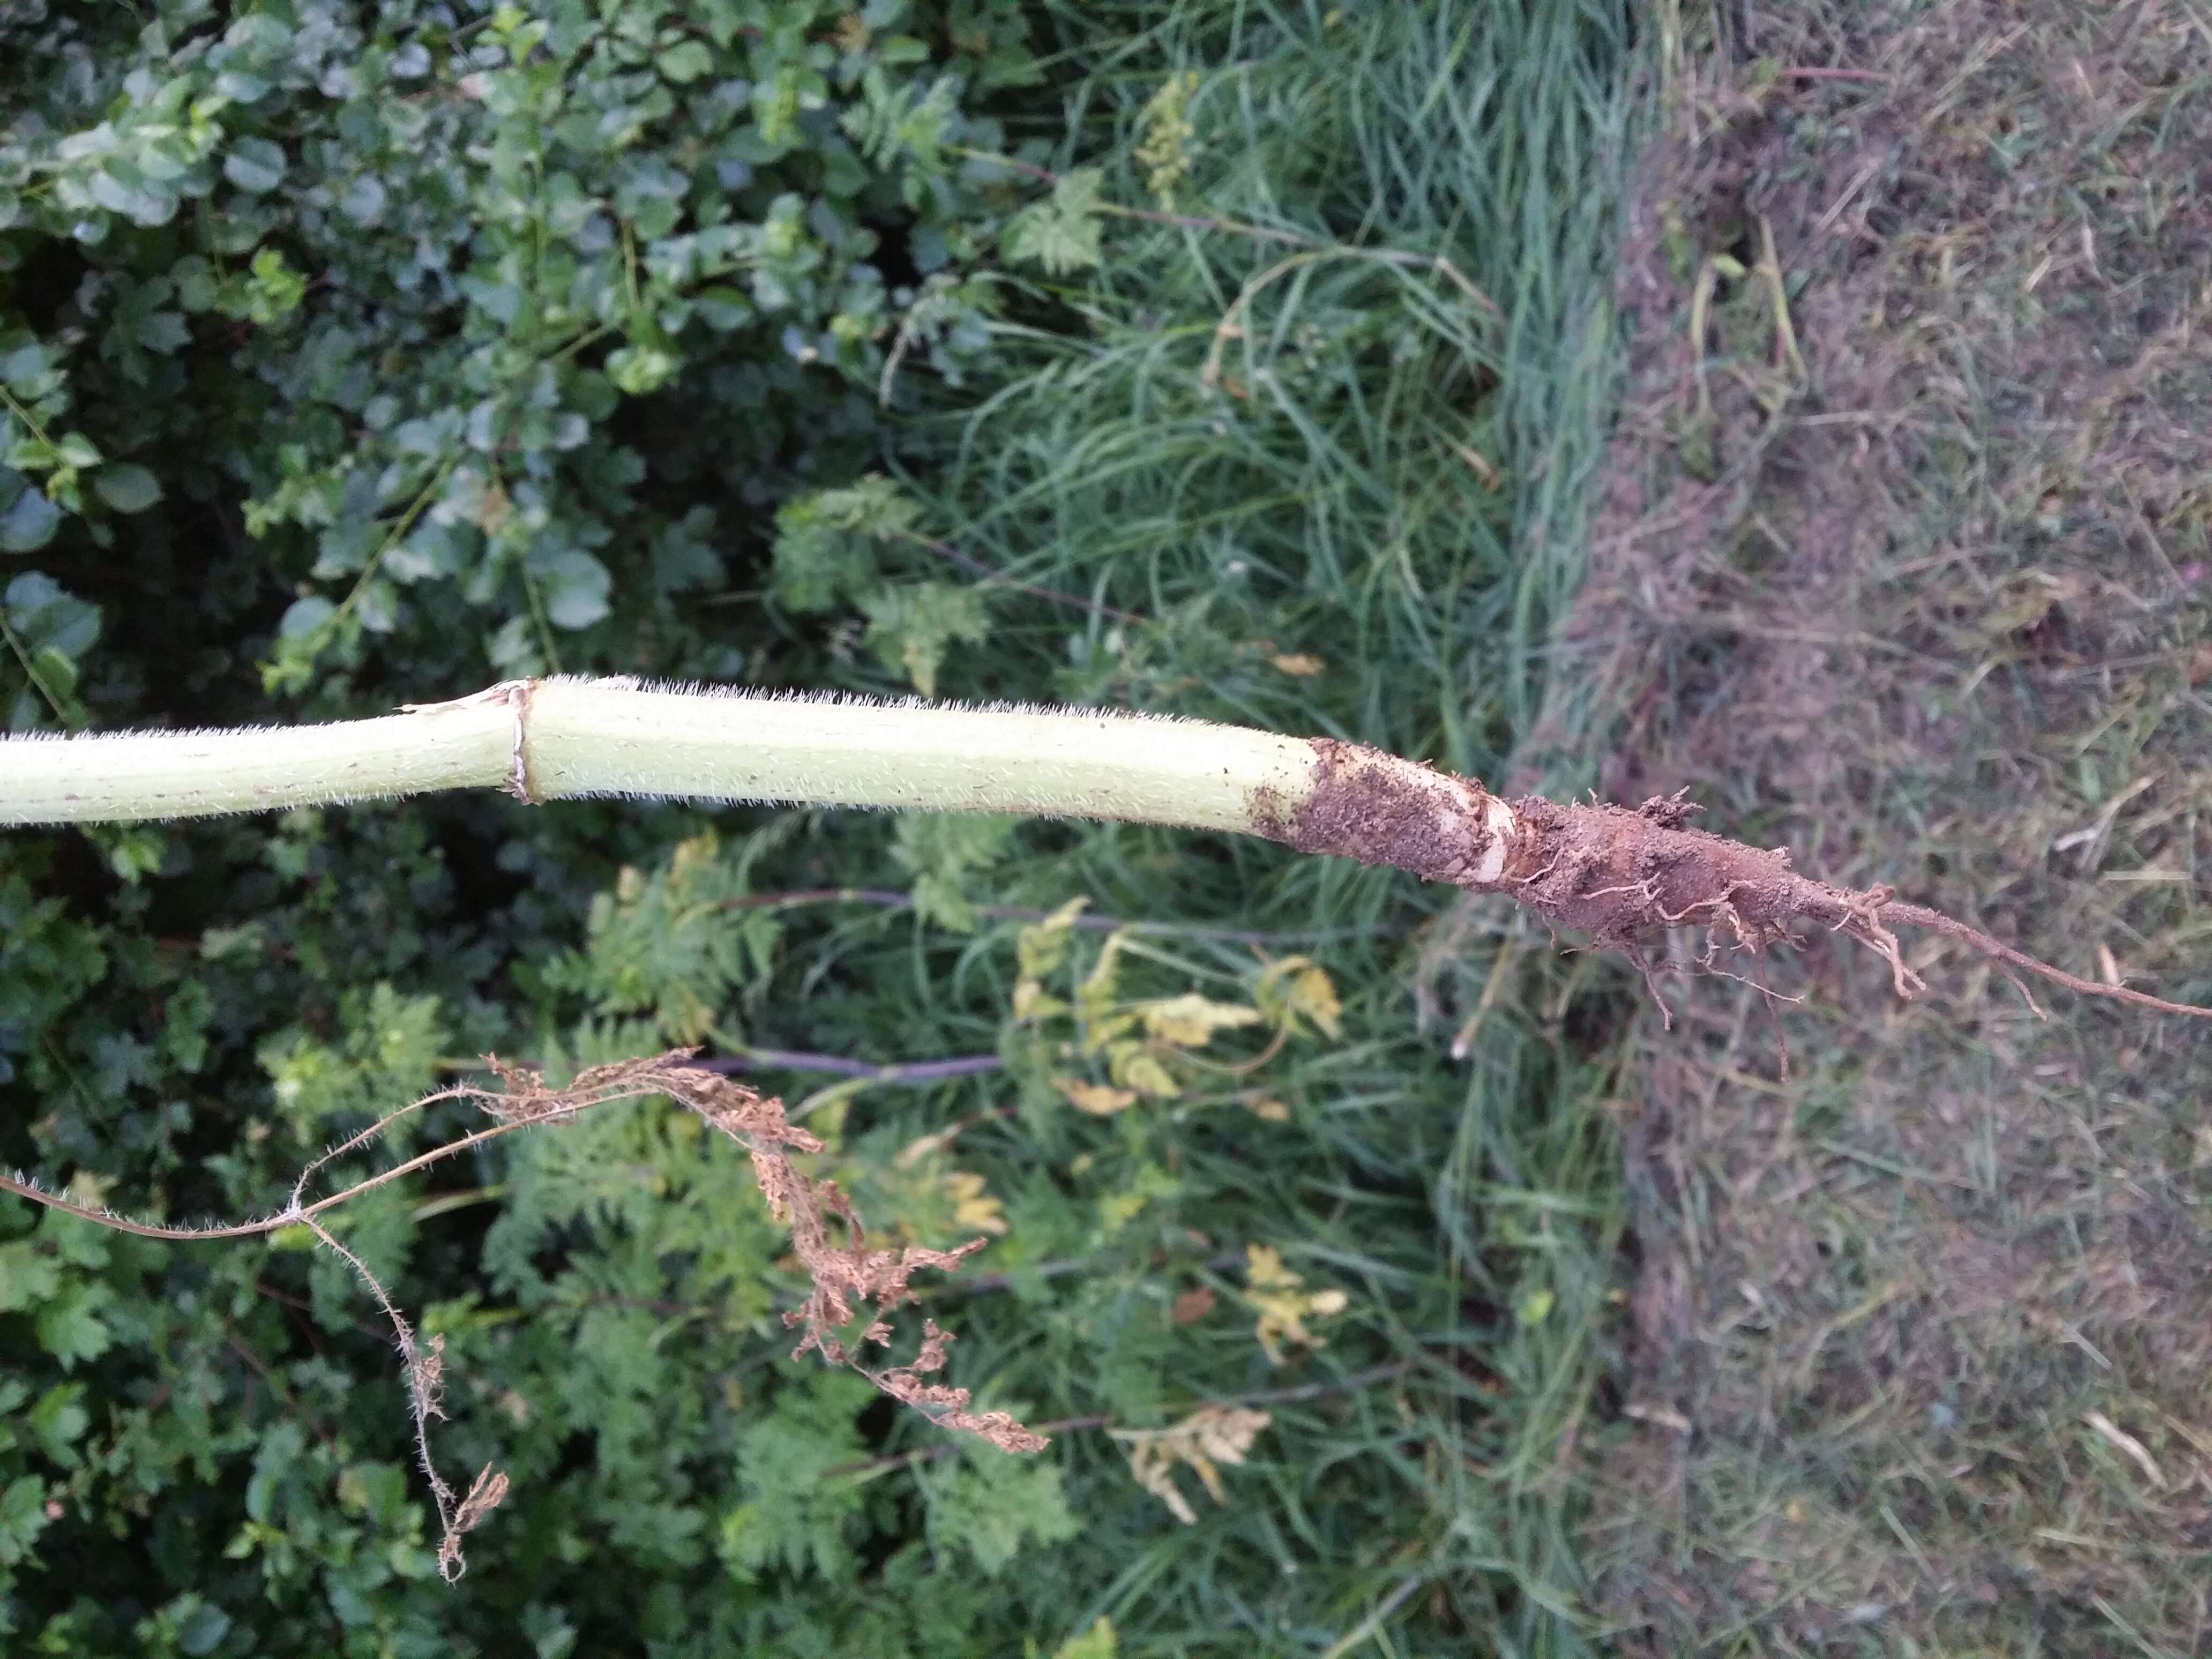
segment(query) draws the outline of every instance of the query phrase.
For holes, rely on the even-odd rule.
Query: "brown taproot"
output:
[[[1260,832],[1305,852],[1345,856],[1467,888],[1509,896],[1553,927],[1575,931],[1624,956],[1652,983],[1647,947],[1671,927],[1703,930],[1707,942],[1689,971],[1720,974],[1723,953],[1747,952],[1758,963],[1769,947],[1797,944],[1796,927],[1820,927],[1857,940],[1887,963],[1896,994],[1907,1000],[1926,986],[1903,958],[1894,927],[1919,927],[1960,941],[1997,963],[2039,1017],[2043,1012],[2019,975],[2030,974],[2076,992],[2159,1012],[2212,1018],[2212,1011],[2068,974],[1936,910],[1899,900],[1887,884],[1853,890],[1797,872],[1787,848],[1758,848],[1685,824],[1700,809],[1680,794],[1655,798],[1633,809],[1607,803],[1563,804],[1533,795],[1508,802],[1474,781],[1405,762],[1383,751],[1334,739],[1313,739],[1316,764],[1311,792],[1294,804],[1257,802],[1253,817]]]

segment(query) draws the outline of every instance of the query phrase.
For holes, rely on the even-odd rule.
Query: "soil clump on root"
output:
[[[1904,958],[1893,924],[1928,928],[1964,944],[1998,965],[2039,1018],[2044,1012],[2019,975],[2032,975],[2080,993],[2169,1013],[2212,1018],[2212,1011],[2072,975],[1932,908],[1900,902],[1887,883],[1856,890],[1799,873],[1787,848],[1759,848],[1686,823],[1702,809],[1681,790],[1631,808],[1597,801],[1561,804],[1534,794],[1508,802],[1473,781],[1404,763],[1364,745],[1316,738],[1317,772],[1312,792],[1287,814],[1263,805],[1255,817],[1270,834],[1305,853],[1347,856],[1480,892],[1505,893],[1553,927],[1587,934],[1596,947],[1620,952],[1637,968],[1669,1026],[1673,1018],[1656,984],[1650,946],[1674,927],[1703,932],[1705,950],[1684,966],[1692,973],[1742,979],[1721,965],[1724,953],[1748,953],[1755,969],[1749,981],[1774,1000],[1762,972],[1769,948],[1798,944],[1797,927],[1819,927],[1865,945],[1887,966],[1895,994],[1908,1000],[1927,986]]]

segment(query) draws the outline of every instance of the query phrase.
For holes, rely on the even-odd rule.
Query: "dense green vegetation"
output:
[[[787,1358],[798,1276],[736,1151],[658,1099],[507,1139],[351,1206],[336,1228],[445,1351],[447,1472],[499,1465],[514,1486],[445,1586],[389,1334],[345,1265],[312,1241],[153,1245],[9,1200],[0,1207],[0,1632],[9,1650],[61,1653],[1137,1653],[1580,1650],[1576,1473],[1613,1243],[1601,983],[1564,979],[1518,1013],[1513,941],[1485,937],[1412,975],[1448,894],[1269,847],[1140,828],[474,799],[0,840],[0,1159],[118,1210],[178,1220],[268,1211],[321,1147],[495,1052],[552,1069],[695,1044],[782,1094],[880,1234],[991,1249],[927,1293],[962,1385],[1058,1435],[1035,1459],[955,1443],[848,1375]],[[1616,4],[867,3],[179,4],[10,9],[0,24],[12,84],[0,148],[0,684],[12,729],[223,725],[359,715],[548,670],[1110,704],[1355,738],[1498,777],[1535,710],[1610,357],[1604,266],[1632,46]],[[475,1124],[458,1104],[388,1134],[379,1162]]]

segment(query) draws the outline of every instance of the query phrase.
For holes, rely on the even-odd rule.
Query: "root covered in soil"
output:
[[[1671,927],[1703,931],[1706,945],[1689,971],[1726,975],[1725,957],[1747,953],[1762,991],[1764,957],[1770,947],[1798,944],[1796,928],[1820,927],[1856,940],[1887,963],[1897,996],[1910,1000],[1926,983],[1903,957],[1895,927],[1919,927],[1960,942],[1996,963],[2040,1018],[2043,1013],[2021,975],[2157,1012],[2212,1018],[2212,1011],[2068,974],[1935,909],[1899,900],[1889,885],[1849,889],[1797,872],[1787,848],[1757,848],[1686,824],[1699,808],[1680,793],[1631,808],[1605,803],[1563,804],[1532,796],[1508,801],[1473,781],[1419,768],[1361,745],[1321,738],[1313,790],[1287,812],[1255,811],[1264,832],[1305,852],[1340,854],[1514,898],[1553,927],[1578,932],[1634,963],[1659,1001],[1649,948]]]

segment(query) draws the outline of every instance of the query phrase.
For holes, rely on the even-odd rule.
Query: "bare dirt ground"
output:
[[[1688,787],[1708,829],[1795,852],[1797,868],[1860,889],[1881,882],[2082,975],[2197,1002],[2212,1001],[2212,927],[2199,823],[2212,799],[2212,11],[2196,0],[1863,0],[1727,5],[1718,41],[1669,43],[1668,131],[1643,168],[1621,295],[1636,345],[1571,650],[1626,720],[1609,738],[1601,794],[1628,802]],[[2051,993],[2043,1024],[1984,960],[1942,939],[1917,938],[1906,956],[1932,988],[1902,1006],[1881,962],[1837,939],[1773,966],[1778,1011],[1747,983],[1662,977],[1675,1027],[1644,1017],[1620,1106],[1638,1261],[1627,1295],[1620,1429],[1586,1437],[1600,1611],[1627,1653],[2183,1655],[2212,1652],[2212,1139],[2203,1113],[2212,1048],[2194,1024]]]

